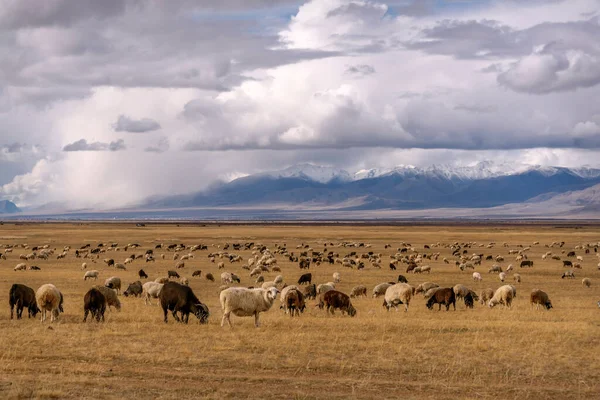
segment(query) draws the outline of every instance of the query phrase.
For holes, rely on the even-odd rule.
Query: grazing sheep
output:
[[[14,271],[22,271],[26,270],[26,264],[24,263],[19,263],[19,265],[18,263],[14,269]]]
[[[43,323],[46,319],[47,315],[47,311],[51,311],[51,322],[55,321],[59,316],[63,309],[62,310],[63,297],[61,292],[52,284],[44,284],[36,291],[36,302],[38,307],[41,311],[41,322]]]
[[[333,281],[334,283],[338,283],[342,280],[341,279],[339,272],[334,272],[333,275]]]
[[[284,305],[287,313],[288,309],[292,318],[295,313],[298,317],[302,311],[303,312],[306,308],[303,295],[298,289],[294,289],[287,292],[287,293],[284,299]]]
[[[472,276],[474,281],[482,281],[482,277],[480,273],[478,272],[474,272]]]
[[[312,273],[306,273],[302,275],[301,275],[299,279],[298,280],[298,285],[306,284],[310,285],[312,282]]]
[[[491,288],[485,288],[487,289],[483,289],[480,293],[480,303],[483,304],[487,303],[492,298],[494,294],[494,290]]]
[[[516,283],[520,283],[521,282],[521,278],[520,274],[516,273],[515,273],[513,278]]]
[[[16,309],[17,319],[21,319],[23,310],[26,306],[28,309],[28,318],[35,317],[38,311],[38,307],[36,301],[36,296],[34,290],[26,285],[18,284],[13,284],[9,292],[9,302],[11,313],[11,319],[13,319],[15,305]]]
[[[501,267],[498,265],[496,264],[489,268],[488,273],[499,273],[503,272]]]
[[[549,298],[547,294],[541,290],[537,289],[533,289],[530,295],[530,302],[531,306],[535,305],[538,310],[540,305],[544,306],[545,308],[549,310],[549,309],[554,308],[553,307]]]
[[[87,263],[83,262],[85,263],[82,263],[81,268],[83,270],[87,268]]]
[[[118,298],[116,290],[110,288],[106,286],[99,286],[94,286],[94,288],[98,289],[105,296],[109,310],[110,310],[110,307],[115,307],[119,312],[121,309],[121,304],[119,299]]]
[[[435,283],[431,282],[426,282],[421,284],[416,287],[415,294],[428,292],[428,290],[432,288],[439,287],[439,285]]]
[[[572,270],[568,270],[563,273],[561,278],[563,279],[566,278],[571,278],[571,279],[575,278],[575,275],[573,271]]]
[[[212,273],[208,273],[205,275],[205,279],[210,280],[208,281],[214,282],[215,280],[214,275],[213,277]]]
[[[183,261],[178,261],[180,262],[176,263],[175,267],[176,269],[180,269],[185,267],[185,262]]]
[[[334,290],[329,291],[321,295],[320,300],[320,308],[326,307],[327,312],[329,312],[333,315],[335,309],[340,309],[342,316],[345,312],[353,318],[356,314],[356,310],[353,306],[350,300],[349,296],[341,292]]]
[[[223,284],[233,284],[233,282],[241,283],[240,282],[240,278],[236,275],[230,272],[223,272],[221,275],[221,280]]]
[[[249,289],[241,287],[233,287],[221,291],[219,296],[223,314],[221,326],[224,326],[226,320],[231,328],[230,314],[232,313],[239,317],[250,316],[254,315],[255,319],[255,326],[259,328],[259,313],[269,311],[279,291],[278,289],[273,287],[268,289]]]
[[[436,291],[440,289],[440,287],[433,287],[431,288],[425,292],[424,291],[423,297],[426,299],[428,299],[435,294]]]
[[[304,288],[304,297],[307,299],[316,299],[317,293],[315,284],[310,284]]]
[[[136,297],[140,296],[143,292],[143,287],[141,281],[135,281],[137,282],[130,283],[127,288],[123,293],[124,296],[127,297],[130,295]]]
[[[84,315],[83,322],[86,322],[87,317],[90,312],[93,320],[94,316],[99,323],[101,319],[104,323],[104,315],[106,308],[107,302],[105,297],[98,289],[92,288],[84,295]]]
[[[465,286],[461,284],[457,284],[452,288],[456,298],[457,299],[459,300],[465,297],[471,290]]]
[[[479,299],[478,298],[474,292],[470,291],[464,298],[464,301],[466,308],[474,308],[474,301],[476,301]]]
[[[157,283],[163,284],[169,282],[169,279],[166,277],[158,277],[160,278],[156,278],[154,282]]]
[[[148,277],[148,276],[144,270],[142,269],[141,268],[138,272],[138,275],[140,279],[147,279]]]
[[[325,283],[327,284],[321,284],[316,287],[317,293],[318,294],[322,294],[326,292],[331,290],[335,290],[335,286],[334,284],[330,284],[332,285]]]
[[[591,280],[589,278],[584,278],[582,281],[582,285],[589,288],[589,286],[590,288],[592,283]]]
[[[513,270],[514,268],[512,264],[509,264],[506,270],[506,272],[509,272]]]
[[[88,278],[90,279],[94,278],[96,281],[99,275],[99,271],[95,270],[89,270],[91,271],[87,271],[84,275],[84,281],[88,279]]]
[[[351,298],[355,298],[361,296],[367,296],[367,290],[366,286],[362,285],[357,285],[359,286],[355,286],[351,291],[350,296]]]
[[[124,264],[118,263],[114,265],[115,268],[121,270],[126,270],[126,268]]]
[[[397,282],[400,283],[408,283],[408,280],[402,275],[398,275],[398,279]]]
[[[169,280],[171,278],[180,278],[180,276],[177,272],[172,270],[168,270],[168,276]]]
[[[397,312],[399,304],[404,304],[405,308],[405,312],[407,312],[412,297],[415,293],[415,288],[407,284],[402,283],[398,283],[388,287],[385,293],[384,301],[383,305],[388,311],[391,307],[395,307]]]
[[[455,312],[456,310],[456,297],[455,292],[453,288],[440,288],[428,300],[426,305],[428,309],[432,310],[435,303],[439,305],[438,311],[441,310],[441,306],[444,305],[446,306],[446,311],[450,311],[449,310],[450,305],[453,305]],[[456,286],[462,286],[461,284]]]
[[[501,282],[504,282],[506,278],[506,274],[505,272],[501,272],[499,275],[499,278]]]
[[[497,289],[493,296],[488,303],[489,308],[492,308],[498,304],[502,304],[509,308],[511,307],[513,298],[515,297],[514,292],[514,287],[510,285],[504,285]]]
[[[109,278],[105,281],[105,286],[116,291],[118,295],[121,289],[121,279],[118,277],[114,276]]]
[[[164,323],[168,322],[167,316],[170,309],[174,318],[178,322],[188,323],[190,313],[194,314],[198,319],[201,324],[206,324],[210,315],[208,307],[200,302],[190,287],[173,282],[167,282],[161,290],[159,297],[164,316]],[[180,319],[177,315],[178,311],[181,315]]]
[[[395,283],[391,283],[387,282],[386,283],[382,283],[377,285],[373,288],[372,295],[373,298],[376,298],[380,296],[385,295],[387,289]]]
[[[225,265],[224,262],[220,262],[217,264],[218,268],[219,269],[224,269]]]
[[[200,277],[201,275],[201,270],[195,270],[194,272],[193,270],[192,277],[196,277],[196,276]]]
[[[148,304],[152,305],[151,298],[158,298],[162,289],[164,285],[163,283],[151,282],[145,282],[143,286],[142,296],[144,300],[144,304]]]

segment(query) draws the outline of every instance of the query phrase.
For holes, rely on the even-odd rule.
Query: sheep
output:
[[[534,304],[538,310],[540,305],[544,306],[545,308],[549,310],[549,309],[553,308],[552,304],[547,294],[541,290],[537,289],[533,289],[530,295],[530,303],[533,308]]]
[[[516,283],[520,283],[521,281],[521,275],[517,273],[515,273],[513,277],[513,278]]]
[[[496,304],[502,304],[509,308],[511,307],[513,298],[515,297],[514,292],[515,288],[510,285],[504,285],[497,289],[492,298],[488,303],[489,308],[493,308]]]
[[[284,310],[286,314],[288,312],[288,308],[287,305],[288,301],[286,298],[289,292],[292,291],[297,291],[301,294],[298,286],[294,285],[289,285],[291,286],[287,286],[281,290],[280,296],[281,306],[280,308]],[[302,298],[304,297],[303,295]]]
[[[182,285],[189,286],[189,282],[188,278],[184,277],[181,277],[180,280],[180,282]]]
[[[36,302],[38,307],[41,311],[41,320],[42,324],[46,319],[47,315],[47,311],[51,311],[51,323],[58,319],[60,312],[63,312],[62,304],[63,302],[63,294],[52,284],[43,284],[36,292]]]
[[[342,280],[341,279],[339,272],[334,272],[333,275],[333,279],[334,283],[338,283]]]
[[[205,279],[210,281],[213,282],[215,281],[215,279],[213,275],[211,274],[213,273],[208,273],[205,275]]]
[[[415,288],[407,284],[403,283],[398,283],[388,287],[385,293],[383,306],[388,310],[392,307],[395,307],[397,312],[399,304],[404,304],[405,308],[405,312],[407,313],[411,298],[415,293]]]
[[[475,272],[472,274],[473,280],[474,281],[482,281],[482,277],[480,273],[479,272]]]
[[[92,318],[96,317],[97,321],[100,322],[100,320],[104,321],[104,314],[106,307],[106,299],[104,295],[97,289],[92,288],[84,295],[84,315],[83,322],[86,322],[87,316],[91,311]]]
[[[563,279],[566,278],[571,278],[571,279],[575,278],[575,275],[573,271],[572,270],[568,270],[563,273],[561,278]]]
[[[118,263],[117,263],[113,266],[117,269],[122,270],[127,270],[127,269],[124,264]]]
[[[93,287],[97,289],[105,296],[108,308],[110,309],[111,306],[116,308],[118,312],[119,311],[121,310],[121,304],[119,299],[118,299],[116,290],[110,288],[106,286],[102,286],[98,285]]]
[[[485,288],[487,289],[483,289],[480,293],[480,302],[482,305],[489,301],[493,297],[494,293],[494,290],[491,288]]]
[[[350,296],[351,298],[355,298],[361,296],[367,296],[367,290],[366,286],[362,285],[357,285],[359,286],[355,286],[351,291]]]
[[[592,283],[590,279],[588,278],[584,278],[582,281],[582,285],[589,288],[590,286],[591,288],[591,283]]]
[[[236,275],[232,273],[228,272],[223,272],[221,275],[221,280],[223,284],[232,284],[235,280],[235,282],[240,283],[240,278]]]
[[[439,287],[439,285],[435,283],[431,282],[426,282],[421,284],[416,287],[415,294],[421,293],[425,293],[426,292],[430,289],[435,287]]]
[[[169,278],[165,277],[158,277],[160,278],[156,278],[154,282],[157,283],[163,284],[169,282]]]
[[[509,272],[513,270],[514,269],[513,264],[509,264],[506,270],[506,272]]]
[[[431,273],[431,267],[427,265],[423,266],[417,267],[413,270],[413,273],[421,273],[426,272]]]
[[[220,262],[217,265],[219,270],[220,269],[224,269],[225,267],[225,266],[224,262]]]
[[[250,289],[239,287],[233,287],[221,291],[219,297],[223,315],[221,326],[223,327],[226,321],[231,328],[231,324],[230,317],[231,313],[239,317],[250,316],[254,315],[255,319],[255,327],[259,327],[259,313],[269,311],[279,291],[277,288],[261,289]]]
[[[292,290],[288,290],[285,295],[281,294],[282,302],[282,307],[284,308],[285,312],[289,311],[292,318],[295,313],[298,317],[303,310],[304,312],[305,306],[304,297],[301,291],[297,288]]]
[[[356,314],[356,310],[353,306],[350,300],[349,296],[341,292],[334,290],[332,290],[327,292],[320,295],[319,307],[322,308],[326,306],[326,310],[333,315],[336,308],[340,310],[343,315],[345,311],[349,316],[354,317]]]
[[[499,278],[501,282],[505,282],[504,281],[506,278],[506,274],[505,272],[502,272],[499,274]]]
[[[91,271],[87,271],[84,275],[84,281],[88,279],[94,278],[96,281],[99,275],[99,271],[95,270],[89,270]]]
[[[24,263],[19,263],[19,265],[18,263],[14,269],[14,271],[22,271],[26,270],[26,264]]]
[[[488,273],[498,273],[503,272],[501,267],[499,265],[495,264],[493,266],[489,268]]]
[[[130,264],[134,261],[133,258],[129,257],[131,258],[126,258],[123,263],[125,265]]]
[[[459,300],[465,297],[471,290],[463,285],[461,284],[457,284],[452,288],[454,293],[457,300]]]
[[[157,300],[159,296],[164,284],[155,282],[145,282],[143,286],[142,298],[143,297],[145,305],[151,304],[151,298],[156,298]]]
[[[428,300],[426,304],[427,308],[431,310],[434,304],[438,304],[439,306],[438,310],[442,310],[441,309],[442,304],[446,306],[446,311],[449,311],[450,304],[454,306],[454,311],[456,311],[456,296],[455,292],[453,288],[439,288]],[[470,296],[472,292],[468,292],[466,296]]]
[[[109,278],[105,280],[105,286],[116,291],[118,295],[121,289],[121,279],[118,277],[114,276]]]
[[[428,299],[434,295],[436,291],[440,289],[440,287],[433,287],[424,292],[423,297],[426,299]]]
[[[384,295],[387,289],[395,283],[391,283],[387,282],[386,283],[382,283],[377,285],[373,288],[372,295],[373,298],[376,298],[380,296]]]
[[[335,290],[335,286],[334,284],[330,284],[332,285],[325,283],[327,284],[321,284],[317,286],[317,294],[322,294],[326,292],[331,290]]]
[[[87,263],[83,262],[85,263],[82,263],[81,268],[83,270],[87,269]]]
[[[175,267],[176,269],[180,269],[185,267],[185,263],[184,261],[180,261],[176,263]]]

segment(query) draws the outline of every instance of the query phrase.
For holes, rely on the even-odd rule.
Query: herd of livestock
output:
[[[426,245],[418,249],[405,242],[394,249],[389,243],[384,246],[393,253],[386,257],[371,250],[371,244],[350,242],[320,243],[321,251],[308,244],[301,244],[290,250],[285,244],[275,244],[272,249],[262,244],[250,242],[219,245],[158,244],[142,252],[141,245],[134,243],[121,247],[116,243],[85,244],[74,250],[67,245],[60,251],[47,245],[9,244],[0,245],[0,260],[7,260],[11,257],[20,258],[14,271],[41,270],[38,264],[51,258],[62,259],[73,257],[82,259],[83,280],[97,280],[100,273],[95,269],[88,269],[88,264],[102,263],[115,270],[126,270],[133,263],[165,262],[167,256],[175,262],[174,269],[167,271],[167,276],[143,283],[149,277],[142,267],[138,272],[139,280],[131,283],[121,294],[121,279],[115,275],[105,280],[105,284],[92,286],[83,296],[84,323],[89,314],[98,321],[104,321],[104,313],[108,307],[121,308],[119,295],[141,297],[146,304],[157,298],[167,323],[169,310],[175,320],[187,323],[191,313],[202,323],[207,323],[210,313],[207,305],[201,302],[189,286],[189,279],[176,272],[185,268],[185,264],[204,252],[208,263],[214,263],[219,270],[224,269],[226,261],[231,267],[238,263],[254,283],[249,287],[232,286],[241,282],[240,276],[231,272],[222,272],[219,299],[222,310],[221,327],[226,323],[231,326],[230,316],[253,316],[258,328],[260,313],[270,310],[279,295],[282,310],[292,316],[299,316],[306,308],[306,300],[314,299],[318,307],[332,313],[337,310],[352,317],[358,314],[350,299],[367,295],[367,286],[357,285],[347,294],[335,289],[341,280],[339,271],[332,274],[333,281],[317,285],[313,283],[310,268],[321,270],[327,265],[359,270],[389,268],[392,272],[400,268],[411,274],[431,273],[430,263],[440,259],[449,267],[464,271],[472,269],[472,279],[476,282],[483,280],[480,272],[473,271],[484,262],[492,263],[487,273],[496,274],[503,285],[495,290],[489,288],[476,292],[461,284],[450,287],[442,287],[431,281],[412,286],[404,275],[398,275],[397,280],[377,284],[372,290],[372,298],[383,297],[383,305],[387,310],[403,305],[406,312],[417,294],[422,293],[430,310],[435,306],[456,309],[456,302],[461,299],[467,308],[473,308],[477,301],[492,308],[498,305],[510,308],[517,293],[517,284],[521,282],[521,274],[516,272],[513,265],[501,266],[509,256],[521,268],[534,268],[534,261],[527,256],[533,246],[542,246],[536,241],[530,246],[472,242]],[[46,320],[48,312],[52,322],[63,312],[63,294],[54,284],[45,284],[35,290],[25,285],[14,283],[10,289],[9,300],[12,320],[15,307],[17,319],[21,319],[24,308],[32,318],[41,313],[41,322]],[[541,259],[559,260],[566,269],[561,278],[574,278],[576,269],[582,269],[583,257],[595,257],[600,270],[599,243],[580,244],[567,251],[564,241],[544,245],[547,249]],[[301,271],[297,284],[287,285],[280,273],[272,280],[264,280],[268,274],[281,272],[280,259],[296,264]],[[553,306],[548,294],[538,288],[530,292],[530,302],[532,306],[549,309]],[[212,273],[204,273],[205,280],[216,281]],[[253,254],[246,259],[240,255],[240,251],[249,251]],[[194,270],[192,278],[201,278],[202,270]],[[583,286],[590,287],[592,283],[588,277],[582,280]],[[442,248],[449,252],[448,257],[441,257]],[[505,283],[511,273],[514,284]],[[503,247],[505,255],[495,254]],[[123,259],[122,263],[115,262],[115,258]]]

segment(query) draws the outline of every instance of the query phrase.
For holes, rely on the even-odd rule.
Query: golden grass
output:
[[[0,291],[6,297],[12,283],[23,283],[36,289],[44,283],[53,283],[65,294],[65,312],[58,323],[40,324],[39,319],[10,320],[7,300],[0,318],[0,398],[298,398],[435,398],[582,399],[599,397],[600,311],[595,303],[600,300],[598,262],[594,254],[584,255],[584,267],[575,280],[561,280],[562,262],[541,259],[546,244],[564,239],[566,251],[578,244],[599,241],[595,226],[578,229],[537,225],[509,226],[285,226],[151,225],[140,229],[131,224],[6,224],[0,227],[0,243],[49,244],[57,249],[69,244],[74,248],[66,259],[28,262],[42,267],[42,271],[13,272],[20,250],[0,261]],[[341,272],[340,290],[348,293],[353,286],[364,283],[370,291],[375,284],[395,279],[401,273],[414,285],[430,280],[446,287],[460,282],[475,290],[501,286],[497,275],[487,274],[490,261],[475,269],[483,274],[484,282],[474,284],[469,273],[439,261],[426,261],[434,269],[430,275],[412,275],[387,269],[389,257],[404,240],[420,251],[440,251],[449,258],[449,248],[423,250],[423,244],[471,241],[498,243],[493,249],[474,247],[470,252],[505,255],[507,262],[517,263],[507,252],[518,244],[530,245],[537,240],[541,242],[528,253],[536,268],[516,271],[523,275],[512,310],[490,309],[477,304],[474,310],[466,310],[461,301],[456,312],[429,311],[420,295],[412,302],[408,313],[383,310],[382,299],[362,298],[353,301],[358,311],[357,317],[328,316],[309,300],[307,313],[293,319],[279,311],[279,299],[271,311],[261,315],[262,328],[254,329],[253,318],[232,317],[233,329],[220,327],[221,311],[218,303],[219,269],[206,258],[207,251],[198,251],[183,270],[198,297],[211,308],[209,324],[201,327],[193,316],[189,325],[162,322],[162,312],[158,306],[144,306],[142,299],[121,297],[123,311],[106,313],[107,323],[83,322],[83,296],[88,288],[115,274],[125,282],[137,281],[137,270],[143,267],[153,280],[175,266],[168,251],[167,260],[148,263],[138,260],[121,272],[87,260],[88,268],[102,271],[98,282],[83,281],[82,260],[74,258],[73,251],[84,243],[102,242],[141,243],[144,250],[160,242],[219,245],[229,242],[257,241],[273,248],[275,243],[285,243],[292,252],[299,243],[308,243],[316,250],[322,250],[324,242],[357,241],[373,244],[369,250],[327,246],[338,253],[372,251],[384,253],[383,269],[348,270],[338,265],[310,266],[314,283],[330,282],[333,271]],[[533,287],[547,291],[555,307],[552,311],[531,310],[527,296]],[[279,255],[278,260],[287,283],[294,283],[303,271]],[[226,264],[225,270],[238,273],[244,285],[254,284],[240,264]],[[100,255],[122,262],[132,251]],[[214,284],[203,279],[206,272],[212,272],[218,280]],[[592,278],[592,288],[581,287],[582,277]],[[202,278],[190,278],[194,269],[202,269]],[[251,252],[239,251],[246,260]]]

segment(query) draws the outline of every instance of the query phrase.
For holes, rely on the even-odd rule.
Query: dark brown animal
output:
[[[526,267],[533,267],[533,261],[531,260],[522,260],[520,266],[521,268]]]
[[[213,275],[211,274],[213,273],[207,273],[205,276],[206,279],[212,282],[216,281],[215,280]]]
[[[350,300],[349,296],[341,292],[335,290],[331,290],[323,294],[322,301],[327,311],[334,315],[334,309],[340,309],[343,315],[345,311],[347,313],[353,318],[356,314],[356,310],[353,306]]]
[[[201,275],[201,270],[195,270],[194,272],[193,270],[192,277],[196,277],[196,276],[200,277]]]
[[[412,271],[416,268],[417,268],[417,264],[413,262],[412,262],[408,264],[406,271],[406,273],[408,273]]]
[[[474,308],[474,300],[473,296],[471,292],[469,292],[464,298],[464,302],[466,307],[469,308]]]
[[[396,266],[392,263],[390,263],[389,266],[390,270],[395,270],[397,269]]]
[[[177,272],[172,270],[168,270],[168,278],[173,278],[171,277],[180,278],[180,276]]]
[[[28,310],[28,318],[37,316],[38,309],[34,290],[26,285],[18,284],[13,284],[9,291],[9,302],[11,313],[11,319],[13,319],[14,308],[16,307],[17,319],[21,319],[23,310],[26,306]]]
[[[95,317],[99,323],[101,319],[104,323],[104,314],[106,309],[107,303],[105,296],[96,288],[92,288],[84,295],[84,317],[83,322],[86,322],[87,317],[90,312],[93,318]]]
[[[299,262],[299,268],[302,269],[309,269],[310,267],[310,259],[301,259]]]
[[[138,272],[139,278],[142,279],[147,279],[148,277],[148,276],[144,270],[142,269],[141,268]]]
[[[135,297],[139,297],[142,293],[143,291],[143,287],[141,282],[139,281],[135,281],[137,282],[130,283],[127,288],[123,293],[124,296],[127,297],[130,295]]]
[[[563,267],[568,267],[572,268],[573,266],[572,262],[569,260],[563,260]]]
[[[311,284],[304,288],[304,297],[308,299],[315,299],[316,297],[316,286],[315,284]]]
[[[398,278],[398,282],[401,283],[408,283],[407,279],[402,275],[399,275]]]
[[[174,319],[178,322],[188,323],[190,313],[194,314],[202,324],[208,323],[209,311],[207,306],[200,302],[190,287],[174,282],[168,282],[164,284],[159,296],[160,303],[164,313],[164,322],[167,323],[167,314],[169,310],[172,311]],[[181,319],[178,317],[177,312],[181,313]]]
[[[284,302],[288,311],[290,312],[290,316],[292,317],[295,315],[299,316],[301,312],[304,312],[305,308],[304,296],[299,290],[293,289],[287,292],[285,297]]]
[[[441,306],[445,305],[448,312],[450,305],[453,305],[455,311],[456,309],[456,300],[453,288],[441,288],[436,291],[430,298],[427,303],[427,308],[432,309],[434,304],[438,304],[439,306],[438,311],[441,310]]]
[[[298,282],[299,285],[306,284],[310,285],[312,282],[312,275],[311,273],[308,273],[301,275],[300,278],[299,277]]]

